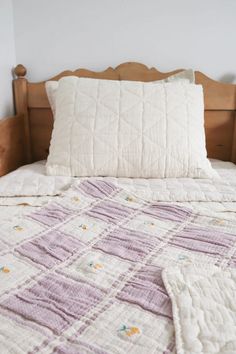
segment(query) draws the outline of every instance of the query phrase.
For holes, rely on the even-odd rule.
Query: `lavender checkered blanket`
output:
[[[1,251],[0,318],[0,353],[93,353],[97,354],[114,353],[137,353],[141,354],[162,353],[175,353],[175,342],[171,303],[161,277],[162,269],[174,265],[196,262],[200,264],[219,265],[226,267],[234,267],[236,262],[235,242],[236,226],[234,222],[229,220],[221,220],[216,217],[197,214],[189,209],[172,204],[154,203],[139,199],[110,183],[100,180],[85,180],[79,184],[75,184],[62,198],[19,220],[15,219],[7,224],[1,225],[0,242]]]

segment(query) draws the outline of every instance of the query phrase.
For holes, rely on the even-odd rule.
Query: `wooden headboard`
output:
[[[206,142],[208,157],[215,158],[236,163],[236,85],[222,83],[212,80],[202,73],[197,71],[195,74],[197,83],[202,85],[204,89]],[[26,70],[23,65],[18,65],[15,69],[16,78],[13,83],[14,91],[16,114],[23,116],[25,137],[25,158],[28,163],[47,158],[51,134],[53,126],[53,121],[52,114],[46,94],[45,87],[45,82],[33,83],[27,81],[26,76]],[[154,68],[149,68],[142,64],[133,62],[129,62],[120,65],[113,69],[110,67],[102,72],[95,72],[84,69],[79,69],[75,71],[65,71],[49,80],[58,80],[64,76],[74,75],[80,77],[85,77],[106,79],[119,80],[152,81],[162,79],[182,70],[181,69],[166,73],[160,72]]]

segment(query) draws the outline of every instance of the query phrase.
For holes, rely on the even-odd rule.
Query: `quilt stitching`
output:
[[[205,216],[184,207],[166,203],[154,203],[140,199],[109,182],[97,179],[77,183],[58,201],[40,209],[36,214],[41,215],[60,206],[60,210],[71,210],[71,216],[59,220],[59,223],[47,225],[43,231],[23,241],[22,244],[27,244],[54,230],[74,239],[82,245],[66,258],[61,257],[60,244],[57,257],[60,262],[49,268],[40,266],[36,257],[33,263],[29,258],[18,255],[17,247],[11,245],[11,256],[16,257],[19,263],[24,262],[34,273],[21,280],[14,279],[14,270],[6,253],[4,264],[11,272],[0,272],[0,278],[5,279],[8,289],[0,299],[0,315],[4,317],[6,323],[20,321],[29,332],[34,343],[28,351],[39,351],[45,348],[57,348],[59,338],[69,347],[71,340],[77,349],[89,344],[93,338],[96,342],[96,350],[112,352],[112,345],[117,345],[123,353],[125,344],[129,345],[131,353],[141,353],[141,348],[151,352],[149,346],[152,342],[153,351],[174,353],[173,323],[168,301],[168,296],[161,283],[160,274],[164,266],[187,264],[192,261],[204,264],[219,264],[228,268],[236,250],[233,230],[233,221],[227,220],[223,226],[215,216]],[[185,246],[172,244],[180,234],[191,228],[201,230],[196,237],[214,247],[214,242],[224,242],[225,252],[213,255],[206,249],[200,250],[196,249],[186,250]],[[77,288],[78,296],[88,290],[89,295],[87,300],[81,295],[85,305],[78,305],[78,297],[75,297],[74,312],[73,306],[62,297],[66,313],[61,317],[62,311],[57,298],[51,303],[51,289],[59,289],[64,288],[65,293]],[[104,319],[115,313],[109,332],[101,332]],[[138,328],[133,335],[124,336],[119,330],[123,325],[133,328]],[[45,315],[50,310],[58,320],[54,323],[49,322]],[[43,239],[45,256],[51,241],[47,237]],[[107,248],[115,234],[117,244],[116,248]],[[37,310],[28,310],[35,307],[35,296],[45,299],[38,303]],[[39,221],[31,215],[23,217],[38,225]],[[149,326],[151,317],[156,324],[154,333]],[[81,209],[74,206],[74,197],[81,205]],[[143,245],[141,249],[134,247],[136,240]],[[79,236],[90,233],[92,224],[93,231],[89,238]],[[72,223],[73,234],[70,234],[70,228],[66,229]],[[35,333],[41,333],[43,340],[39,339]],[[90,306],[93,297],[99,299]],[[103,336],[96,334],[98,327]],[[134,314],[133,323],[128,316]],[[0,348],[4,348],[4,343],[0,340]],[[10,335],[14,343],[14,331]],[[104,348],[103,337],[107,341]],[[107,216],[101,219],[102,213]],[[44,285],[45,293],[40,285]],[[122,308],[126,309],[118,315]],[[103,242],[104,248],[99,247]],[[215,233],[215,240],[211,237]],[[0,254],[0,263],[3,258]],[[137,256],[141,251],[141,257]]]
[[[201,91],[198,86],[182,84],[153,84],[149,86],[142,83],[104,81],[74,78],[65,78],[59,85],[59,91],[64,89],[71,90],[74,84],[77,83],[76,95],[83,94],[79,104],[76,99],[61,102],[62,114],[74,107],[74,113],[71,119],[76,122],[78,128],[70,132],[70,136],[73,143],[73,148],[70,152],[71,160],[67,161],[65,153],[60,152],[61,147],[57,143],[54,148],[54,136],[47,166],[48,172],[53,174],[60,170],[59,156],[65,156],[61,173],[67,173],[83,176],[93,175],[97,176],[104,175],[130,176],[135,177],[139,169],[138,176],[149,177],[174,177],[178,176],[211,177],[215,175],[206,158],[206,153],[204,144],[203,115],[203,109],[201,105]],[[60,114],[55,123],[55,132],[60,133],[60,123],[64,126],[65,122],[60,119]],[[187,130],[191,136],[185,141],[183,133],[190,124],[194,126]],[[87,105],[86,97],[94,102],[91,107]],[[159,154],[153,152],[159,149],[163,150]],[[177,135],[182,143],[178,144]],[[78,105],[81,110],[75,110]],[[86,142],[86,148],[82,142]],[[165,129],[162,124],[166,124]],[[162,99],[164,94],[164,103]]]

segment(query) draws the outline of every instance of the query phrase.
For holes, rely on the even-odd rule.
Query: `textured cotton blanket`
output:
[[[178,353],[235,353],[236,324],[235,313],[235,278],[233,271],[236,261],[236,225],[234,221],[220,219],[211,215],[201,215],[189,209],[172,204],[153,203],[137,198],[109,182],[98,180],[86,180],[79,184],[75,184],[64,196],[31,214],[1,225],[0,242],[1,281],[0,286],[0,353],[91,353],[99,354],[118,353],[144,354],[161,353],[175,353],[177,343]],[[208,316],[205,300],[212,298],[222,306],[216,307],[215,316]],[[215,328],[223,333],[219,342]],[[220,282],[216,281],[212,274],[219,274]],[[207,291],[212,287],[218,291]],[[173,323],[172,302],[174,314]]]

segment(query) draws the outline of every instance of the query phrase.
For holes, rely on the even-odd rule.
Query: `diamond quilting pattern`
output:
[[[192,85],[184,83],[147,83],[123,81],[101,80],[71,77],[61,79],[58,90],[57,115],[47,166],[48,174],[63,174],[79,176],[106,176],[151,178],[152,177],[211,177],[216,175],[206,157],[204,126],[204,112],[202,87],[198,85]]]

